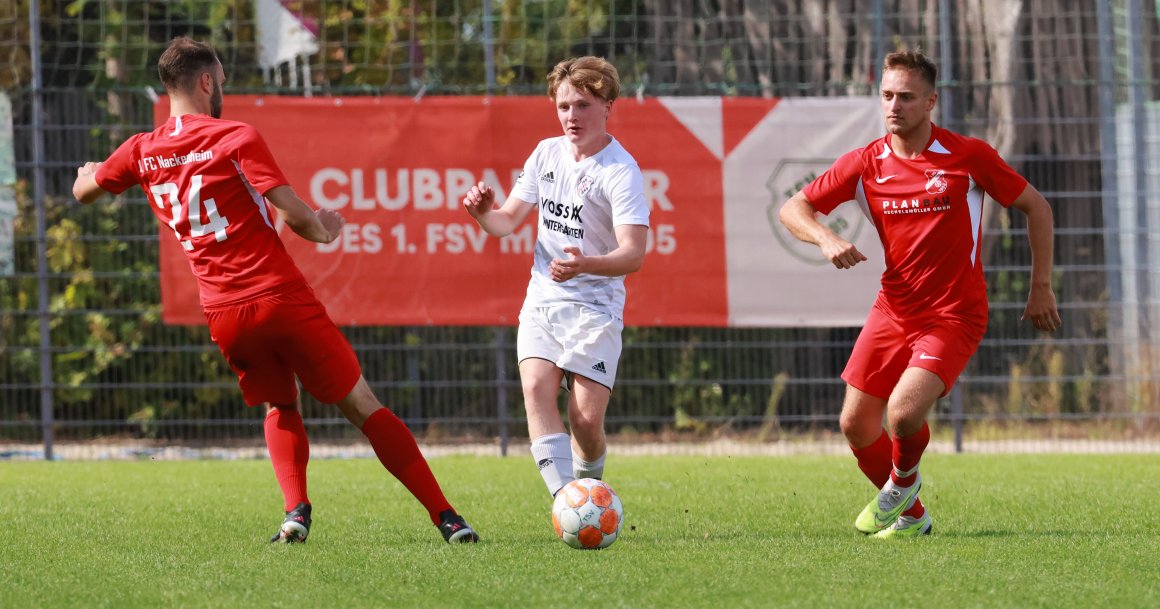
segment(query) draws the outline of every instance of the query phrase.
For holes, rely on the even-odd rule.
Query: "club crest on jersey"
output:
[[[940,194],[946,191],[948,183],[944,176],[945,170],[926,170],[925,173],[927,180],[925,186],[926,191],[931,194]]]
[[[590,191],[596,180],[592,177],[586,175],[581,177],[577,184],[577,191],[580,196],[584,196]]]

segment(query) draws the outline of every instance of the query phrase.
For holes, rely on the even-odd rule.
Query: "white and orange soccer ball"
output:
[[[572,481],[557,493],[552,510],[552,521],[555,532],[567,545],[579,549],[598,549],[608,547],[617,539],[623,521],[624,511],[621,499],[609,485],[597,479],[585,478]]]

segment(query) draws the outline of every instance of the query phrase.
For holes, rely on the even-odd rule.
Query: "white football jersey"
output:
[[[524,307],[537,307],[566,302],[583,303],[622,319],[625,300],[624,277],[608,277],[583,273],[563,283],[552,281],[548,266],[553,258],[566,259],[565,246],[578,246],[584,256],[605,255],[618,247],[613,227],[623,225],[649,225],[649,209],[644,195],[642,174],[636,162],[615,138],[597,154],[578,162],[574,160],[571,146],[565,135],[541,141],[525,164],[512,192],[516,198],[538,206],[539,218],[533,266]]]

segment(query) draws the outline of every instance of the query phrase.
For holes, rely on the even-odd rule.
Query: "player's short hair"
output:
[[[937,76],[937,69],[935,65],[921,50],[917,49],[893,52],[886,55],[883,66],[883,72],[890,70],[904,70],[917,73],[934,89]]]
[[[171,41],[160,57],[158,63],[158,72],[160,79],[166,90],[171,92],[189,90],[195,78],[212,67],[220,61],[213,48],[208,45],[184,36],[175,38]]]
[[[604,101],[613,101],[619,96],[620,84],[618,71],[612,64],[603,58],[592,56],[583,56],[565,60],[558,63],[547,76],[549,98],[555,100],[557,89],[563,82],[567,82],[577,90],[587,92]]]

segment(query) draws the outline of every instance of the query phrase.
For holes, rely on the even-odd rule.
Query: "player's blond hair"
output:
[[[890,53],[886,55],[883,65],[883,73],[889,70],[902,70],[917,73],[929,84],[932,89],[936,86],[937,69],[934,63],[924,54],[920,48],[910,50],[904,50]]]
[[[619,96],[620,84],[618,71],[612,64],[603,58],[592,56],[583,56],[565,60],[558,63],[547,76],[549,98],[555,100],[558,87],[565,81],[579,91],[587,92],[604,101],[613,101]]]

